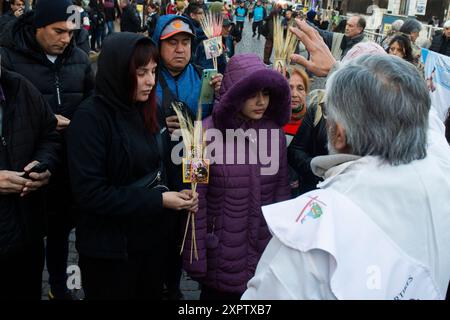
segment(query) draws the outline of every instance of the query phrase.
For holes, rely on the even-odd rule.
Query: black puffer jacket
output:
[[[154,254],[164,251],[170,227],[169,214],[162,209],[162,195],[160,191],[131,185],[145,176],[156,172],[161,162],[160,154],[156,142],[156,134],[161,135],[163,147],[163,157],[167,172],[170,164],[169,136],[164,123],[164,117],[160,117],[161,133],[152,134],[145,128],[140,106],[130,103],[128,91],[128,66],[133,50],[139,41],[151,41],[144,36],[126,32],[112,34],[105,42],[98,61],[97,85],[95,95],[81,105],[70,125],[67,136],[69,167],[72,188],[77,207],[77,249],[80,254],[97,258],[125,259],[129,252],[143,252]]]
[[[59,55],[55,63],[50,62],[36,40],[36,31],[33,25],[34,17],[34,12],[29,12],[17,20],[11,27],[9,32],[3,33],[0,42],[0,52],[3,66],[24,76],[38,89],[50,106],[55,114],[60,114],[70,119],[82,101],[93,92],[94,82],[88,55],[76,46],[74,37],[63,53]],[[70,193],[66,160],[63,145],[61,164],[57,171],[53,174],[49,188],[49,211],[56,212],[68,211],[72,201]]]
[[[26,165],[34,160],[47,163],[52,173],[56,167],[59,160],[57,156],[61,149],[60,136],[56,131],[56,119],[51,110],[35,87],[21,75],[10,72],[2,68],[0,82],[7,101],[3,103],[3,131],[2,135],[6,145],[1,150],[5,153],[8,160],[5,168],[3,164],[0,170],[4,169],[21,172]],[[0,209],[0,257],[15,248],[20,244],[42,238],[45,230],[44,225],[44,216],[45,210],[43,194],[40,190],[21,198],[17,195],[0,195],[2,205]],[[4,216],[9,213],[14,213],[8,217]]]
[[[447,56],[450,56],[450,38],[446,38],[444,34],[442,33],[440,34],[436,34],[433,39],[432,43],[430,47],[430,50]]]
[[[73,39],[62,55],[59,56],[54,64],[50,62],[38,43],[35,36],[35,29],[33,25],[34,12],[29,12],[18,19],[13,25],[10,31],[3,33],[0,39],[0,53],[2,57],[2,65],[9,70],[14,71],[22,75],[30,81],[39,90],[51,107],[55,114],[60,114],[70,119],[78,105],[91,93],[94,87],[93,77],[88,56],[81,49],[77,48]]]

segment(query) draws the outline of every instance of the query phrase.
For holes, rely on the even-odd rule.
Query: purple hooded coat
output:
[[[258,262],[271,237],[261,210],[262,206],[290,199],[290,191],[288,178],[286,140],[282,128],[290,120],[290,90],[287,82],[281,74],[267,68],[255,54],[235,55],[229,62],[224,76],[220,93],[220,101],[216,102],[211,116],[203,121],[204,129],[215,128],[223,131],[227,129],[257,129],[268,129],[270,136],[270,129],[274,129],[278,134],[277,144],[279,156],[275,161],[279,161],[279,171],[272,175],[261,175],[262,164],[249,164],[250,145],[255,141],[254,137],[245,138],[245,146],[246,164],[236,164],[236,148],[232,147],[224,140],[215,151],[215,157],[234,149],[235,164],[211,164],[209,185],[198,185],[197,190],[199,194],[199,211],[195,214],[196,234],[199,261],[194,258],[190,264],[191,242],[191,230],[189,229],[183,253],[183,267],[191,277],[210,288],[223,292],[241,294],[246,290],[247,282],[253,277]],[[246,121],[236,117],[247,98],[264,88],[270,90],[270,102],[263,118],[257,121]],[[271,142],[266,142],[270,151]]]

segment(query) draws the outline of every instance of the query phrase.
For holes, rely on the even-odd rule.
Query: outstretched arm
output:
[[[305,46],[310,55],[310,60],[308,60],[304,57],[294,53],[291,57],[292,61],[301,65],[316,76],[323,77],[327,76],[336,61],[330,50],[317,30],[310,26],[304,21],[296,19],[296,23],[297,27],[290,27],[291,30]]]

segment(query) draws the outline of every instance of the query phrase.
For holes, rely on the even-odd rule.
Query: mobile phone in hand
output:
[[[204,69],[202,75],[202,79],[201,90],[199,100],[203,104],[209,104],[213,102],[214,98],[214,89],[212,85],[210,83],[215,75],[217,75],[217,70],[215,69]]]
[[[42,173],[48,170],[48,165],[44,163],[39,163],[32,168],[23,175],[23,178],[28,179],[32,179],[29,175],[34,172],[37,173]]]

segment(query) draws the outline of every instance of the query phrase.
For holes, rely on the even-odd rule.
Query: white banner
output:
[[[439,117],[443,122],[446,120],[448,112],[450,108],[450,57],[433,52],[426,49],[422,49],[422,59],[425,66],[425,77],[430,93],[432,106],[436,111]]]

